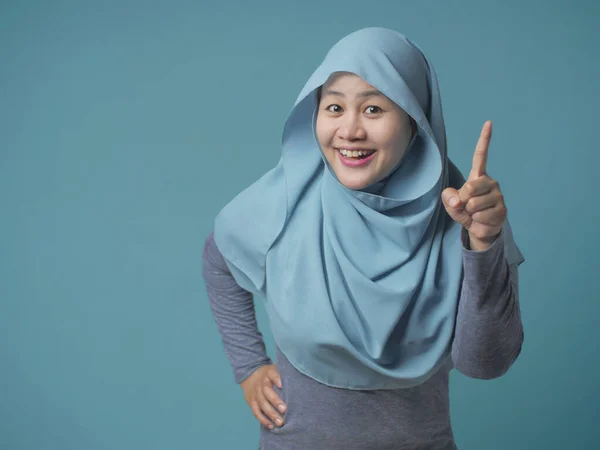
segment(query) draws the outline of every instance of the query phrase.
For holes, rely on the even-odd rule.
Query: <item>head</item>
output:
[[[416,131],[416,125],[413,119],[395,103],[357,75],[346,72],[337,72],[332,74],[319,91],[318,112],[316,122],[316,135],[324,155],[341,183],[350,189],[359,190],[379,181],[388,176],[403,158],[412,136]],[[364,152],[362,156],[355,157],[357,151]]]

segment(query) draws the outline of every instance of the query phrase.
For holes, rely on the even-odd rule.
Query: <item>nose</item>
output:
[[[337,133],[339,138],[342,139],[352,141],[364,139],[366,138],[366,132],[364,128],[361,123],[360,117],[355,114],[345,114],[344,117],[340,118],[341,122]]]

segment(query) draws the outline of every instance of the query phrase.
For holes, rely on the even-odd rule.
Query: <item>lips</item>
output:
[[[371,154],[363,158],[351,157],[347,157],[343,156],[339,149],[335,148],[336,152],[339,156],[340,159],[343,164],[349,167],[356,167],[363,166],[369,163],[374,157],[376,153],[376,150],[372,150],[352,149],[349,148],[345,150],[353,150],[372,151]]]

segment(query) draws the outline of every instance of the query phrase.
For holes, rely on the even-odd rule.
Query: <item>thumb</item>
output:
[[[446,209],[450,208],[455,209],[460,208],[460,199],[457,190],[449,187],[443,190],[442,195],[442,200]]]
[[[441,195],[442,201],[447,212],[453,220],[461,224],[467,228],[470,224],[471,218],[464,208],[460,200],[457,189],[451,188],[447,188],[443,190]]]

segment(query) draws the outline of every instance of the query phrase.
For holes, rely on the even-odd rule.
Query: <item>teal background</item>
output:
[[[0,444],[2,450],[256,449],[258,426],[234,381],[209,307],[201,273],[201,251],[216,214],[226,202],[278,162],[281,127],[301,88],[330,46],[347,33],[366,26],[385,26],[403,32],[422,47],[435,64],[441,85],[451,157],[466,174],[481,127],[486,118],[495,121],[488,172],[502,184],[517,242],[527,259],[520,272],[525,341],[522,356],[504,378],[482,382],[451,374],[452,419],[459,449],[592,449],[600,437],[599,342],[600,296],[596,289],[599,271],[597,168],[599,163],[597,106],[600,95],[599,33],[600,5],[593,1],[386,1],[218,2],[186,1],[23,2],[3,0],[0,4]],[[259,304],[259,319],[270,353],[274,349],[264,311]]]

